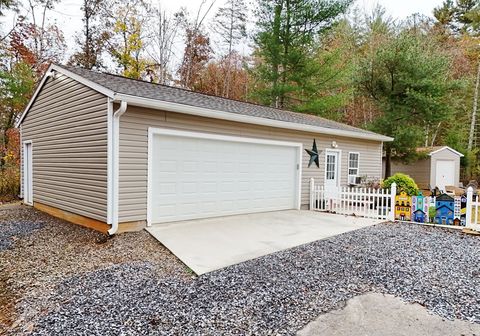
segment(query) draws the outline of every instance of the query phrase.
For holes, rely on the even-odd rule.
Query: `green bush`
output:
[[[393,183],[395,182],[397,186],[397,194],[401,193],[403,190],[407,195],[414,196],[418,195],[419,190],[417,185],[413,179],[409,176],[401,173],[397,173],[383,181],[382,186],[384,188],[390,188]]]

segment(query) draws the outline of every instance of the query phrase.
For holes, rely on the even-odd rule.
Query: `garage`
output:
[[[303,146],[298,143],[239,137],[164,129],[149,128],[148,167],[148,224],[161,223],[203,218],[291,209],[298,209],[300,205],[301,152]]]
[[[381,175],[381,157],[383,142],[394,139],[307,113],[299,113],[225,98],[89,70],[51,64],[16,125],[21,129],[22,163],[21,195],[25,203],[51,214],[111,235],[123,232],[141,230],[152,224],[201,219],[205,220],[230,215],[247,215],[309,207],[309,181],[313,178],[319,183],[335,183],[342,187],[348,184],[349,157],[353,152],[359,159],[354,169],[358,175],[376,179]],[[327,160],[335,162],[336,174],[325,173]],[[56,151],[46,151],[41,148],[55,146]],[[28,158],[33,158],[33,167],[28,166]]]

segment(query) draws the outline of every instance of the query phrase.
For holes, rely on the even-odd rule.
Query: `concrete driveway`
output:
[[[394,296],[375,293],[368,293],[349,300],[344,308],[321,315],[299,332],[297,336],[320,336],[324,335],[335,336],[402,336],[406,335],[415,336],[433,335],[438,336],[471,336],[480,335],[480,325],[461,320],[447,320],[437,315],[430,314],[425,307],[418,304],[409,304]]]
[[[146,230],[150,233],[198,275],[279,251],[375,224],[380,223],[380,220],[353,217],[302,210],[281,211],[204,219],[153,225]]]

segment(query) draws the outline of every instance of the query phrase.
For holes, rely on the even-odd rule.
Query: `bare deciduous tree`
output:
[[[80,66],[87,69],[98,68],[102,66],[101,55],[105,48],[106,43],[110,36],[110,34],[101,23],[101,16],[108,4],[106,0],[84,0],[81,9],[83,12],[83,16],[82,20],[83,24],[83,29],[75,38],[75,42],[80,48],[80,50],[74,53],[69,60],[69,64]]]
[[[152,64],[150,64],[148,70],[155,81],[162,84],[170,84],[172,79],[171,72],[171,66],[172,58],[174,55],[174,44],[180,27],[184,21],[184,12],[178,12],[171,15],[167,14],[167,12],[158,7],[153,10],[153,15],[151,27],[149,30],[149,41],[147,51],[147,53],[152,60]]]
[[[185,8],[181,9],[185,18],[183,22],[185,33],[185,49],[181,64],[178,72],[180,76],[180,84],[184,87],[192,89],[192,86],[195,81],[193,78],[201,66],[205,66],[211,55],[210,41],[206,33],[202,31],[203,23],[205,19],[215,3],[215,0],[212,1],[207,5],[207,0],[203,0],[201,3],[193,20],[189,19],[189,14]],[[203,9],[206,5],[207,9]]]
[[[247,36],[246,29],[246,5],[244,0],[227,0],[224,7],[219,8],[215,16],[212,28],[215,33],[220,37],[223,43],[227,48],[227,52],[225,57],[226,65],[226,76],[223,85],[222,96],[229,98],[230,96],[230,90],[232,79],[232,73],[233,59],[236,55],[233,54],[233,46]]]

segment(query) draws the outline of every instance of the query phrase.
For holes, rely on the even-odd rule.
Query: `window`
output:
[[[348,169],[348,173],[349,177],[352,176],[356,177],[359,176],[359,153],[351,153],[353,152],[349,153]]]
[[[326,179],[329,180],[335,180],[336,167],[336,156],[331,154],[327,154],[326,161]]]

